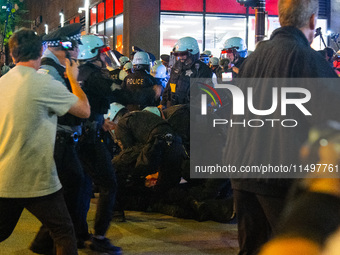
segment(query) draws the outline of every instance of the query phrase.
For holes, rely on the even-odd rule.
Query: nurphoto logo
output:
[[[280,116],[287,116],[287,106],[292,105],[299,110],[306,116],[312,116],[311,112],[304,105],[309,102],[311,98],[311,94],[309,90],[305,88],[295,87],[283,87],[279,88],[277,87],[267,88],[271,90],[271,106],[266,109],[257,109],[254,105],[254,91],[253,87],[248,87],[246,91],[246,96],[239,87],[231,84],[215,84],[215,89],[227,89],[231,96],[230,100],[233,103],[228,107],[232,107],[232,115],[237,116],[244,116],[248,113],[257,116],[270,116],[278,110],[280,111]],[[298,125],[298,121],[294,119],[262,118],[243,119],[237,122],[232,119],[213,119],[212,124],[213,128],[217,125],[227,125],[231,127],[238,125],[253,127],[261,127],[268,124],[274,127],[277,122],[281,124],[282,127],[294,127]],[[214,95],[208,90],[203,88],[202,91],[206,93],[201,95],[201,115],[207,115],[208,101],[207,103],[207,93],[212,99],[216,106],[217,105],[214,96],[215,95],[219,100],[222,107],[222,102],[220,97],[216,90],[209,85],[203,84],[207,87],[214,93]]]

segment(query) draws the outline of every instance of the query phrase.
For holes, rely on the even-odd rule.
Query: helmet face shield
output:
[[[190,51],[182,51],[180,52],[173,52],[173,55],[175,59],[175,61],[182,61],[182,62],[189,58],[192,55],[188,52]]]
[[[101,48],[100,47],[99,52],[101,56],[101,59],[104,63],[107,69],[108,68],[110,70],[118,68],[120,65],[120,64],[118,60],[111,50],[109,46],[105,47]]]
[[[235,53],[237,52],[236,48],[231,48],[227,49],[223,49],[221,52],[221,59],[227,59],[231,60],[231,62],[233,61],[235,57]]]
[[[188,56],[189,55],[189,51],[184,51],[176,52],[177,51],[173,52],[173,55],[177,57],[184,56]]]
[[[221,53],[223,54],[226,53],[235,53],[233,52],[237,49],[235,48],[230,48],[228,49],[223,49]]]

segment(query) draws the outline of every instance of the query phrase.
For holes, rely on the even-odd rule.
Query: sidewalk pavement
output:
[[[112,222],[109,230],[107,236],[116,246],[120,246],[123,250],[124,255],[133,255],[137,254],[146,255],[174,255],[178,254],[187,255],[218,254],[231,255],[236,255],[238,251],[237,234],[237,224],[224,224],[211,221],[201,222],[185,219],[181,219],[157,213],[151,213],[132,211],[126,211],[126,222]],[[30,243],[33,239],[40,226],[40,222],[33,216],[25,209],[12,235],[6,240],[0,244],[0,255],[32,255],[35,254],[28,249]],[[89,226],[92,227],[94,222],[95,208],[95,204],[91,203],[88,219]],[[83,249],[78,251],[80,255],[97,255],[101,254],[87,249]]]

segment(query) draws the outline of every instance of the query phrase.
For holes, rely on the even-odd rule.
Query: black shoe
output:
[[[80,249],[84,249],[86,247],[85,242],[89,241],[90,240],[91,240],[93,235],[89,233],[86,235],[81,236],[83,237],[77,237],[77,248]]]
[[[115,222],[126,222],[126,219],[124,210],[118,210],[120,211],[116,210],[118,211],[114,211],[112,216],[112,220]]]
[[[90,241],[89,239],[89,248],[95,251],[103,252],[107,253],[111,255],[118,255],[122,254],[122,251],[120,247],[115,246],[112,244],[111,244],[110,240],[106,238],[102,239],[97,239],[99,238],[92,237]]]
[[[52,248],[50,247],[46,247],[34,245],[32,245],[28,248],[33,252],[38,254],[49,255],[54,255],[54,250],[52,246]]]
[[[204,202],[199,202],[195,200],[194,200],[191,205],[192,208],[194,212],[194,216],[195,220],[200,221],[198,222],[206,221],[210,219],[210,210],[208,204]]]

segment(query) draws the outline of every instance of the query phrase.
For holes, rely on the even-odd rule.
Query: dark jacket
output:
[[[126,76],[122,84],[122,88],[127,90],[131,92],[132,97],[129,99],[127,104],[132,105],[139,105],[139,109],[142,109],[147,106],[155,106],[159,104],[155,99],[155,93],[152,87],[157,84],[157,82],[154,77],[149,74],[144,70],[136,70],[135,72],[130,74]]]
[[[106,114],[112,102],[117,102],[123,104],[125,104],[127,100],[130,96],[127,90],[116,90],[112,91],[111,86],[114,83],[110,76],[108,70],[99,67],[89,62],[79,66],[79,74],[78,79],[82,84],[82,88],[86,94],[88,98],[91,109],[91,115],[89,119],[90,121],[94,121],[103,122],[103,114]]]
[[[110,75],[113,80],[113,82],[119,85],[123,84],[122,83],[122,80],[119,79],[119,75],[122,69],[119,68],[117,69],[112,70],[108,73],[110,73]]]
[[[168,108],[163,111],[164,116],[167,121],[178,135],[182,138],[182,142],[185,147],[186,147],[187,151],[189,151],[190,143],[190,109],[189,105],[185,104],[183,105],[176,105]]]
[[[130,175],[139,179],[144,176],[154,173],[158,171],[160,175],[157,186],[168,187],[178,184],[180,177],[180,168],[181,160],[184,154],[182,147],[181,139],[176,136],[170,124],[155,114],[145,111],[134,111],[123,116],[119,121],[115,130],[115,135],[118,141],[122,142],[123,148],[120,154],[114,157],[113,162],[116,168],[118,176],[122,177]],[[166,137],[170,134],[173,138],[172,143],[168,145]]]
[[[208,66],[201,61],[197,60],[192,64],[191,68],[187,69],[183,68],[178,60],[171,71],[169,80],[166,87],[163,92],[161,104],[167,107],[179,104],[189,104],[190,100],[190,90],[192,90],[190,87],[190,78],[210,78],[209,84],[210,82],[211,84],[212,72]]]
[[[147,144],[152,139],[152,135],[157,135],[152,131],[158,130],[159,134],[170,133],[174,133],[174,132],[169,123],[164,120],[158,116],[152,113],[144,111],[136,111],[124,115],[119,121],[117,126],[115,130],[115,135],[117,139],[121,141],[125,149],[126,148],[131,147],[138,144]]]
[[[237,126],[229,128],[227,145],[225,155],[226,163],[236,166],[259,166],[263,164],[275,166],[299,165],[299,151],[301,146],[306,140],[311,126],[319,124],[331,119],[340,120],[338,110],[340,106],[340,85],[327,82],[322,84],[321,83],[300,84],[310,91],[311,99],[306,106],[313,116],[305,116],[296,106],[288,108],[286,117],[281,115],[280,106],[271,116],[257,116],[246,110],[244,115],[235,115],[230,117],[235,121],[240,122],[244,119],[294,119],[298,121],[298,125],[293,128],[284,128],[279,123],[273,127],[269,124],[259,128],[252,128],[248,126]],[[256,49],[244,62],[240,69],[238,78],[276,78],[280,77],[300,78],[304,77],[337,78],[336,74],[324,59],[315,51],[310,46],[304,34],[295,27],[283,27],[274,31],[270,40],[261,42]],[[232,179],[233,188],[265,195],[278,196],[284,196],[293,179]],[[272,87],[277,87],[290,86],[289,82],[274,84],[273,81],[264,80],[259,84],[249,82],[249,80],[241,79],[237,84],[246,96],[247,87],[253,87],[254,108],[259,109],[269,109],[272,104]]]

